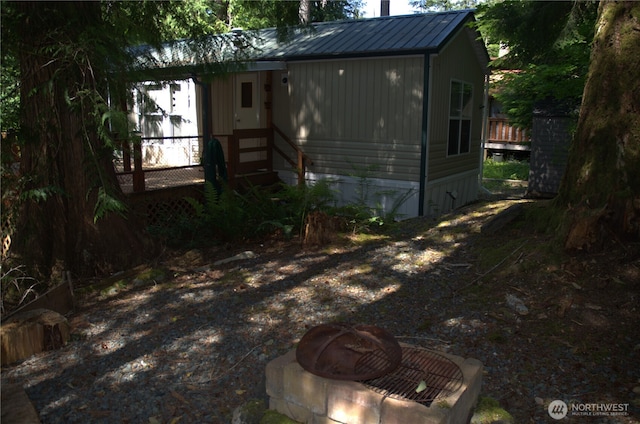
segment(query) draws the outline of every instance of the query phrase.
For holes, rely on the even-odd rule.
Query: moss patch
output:
[[[498,421],[506,423],[513,423],[513,417],[507,411],[502,408],[497,400],[489,397],[480,397],[474,414],[470,422],[472,424],[489,424]]]
[[[272,410],[267,410],[260,421],[260,424],[300,424],[296,421],[295,421],[284,415]]]

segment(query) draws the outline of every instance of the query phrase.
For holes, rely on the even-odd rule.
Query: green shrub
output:
[[[186,199],[193,213],[168,211],[166,216],[161,216],[156,219],[157,223],[149,228],[150,233],[160,239],[171,247],[201,247],[217,243],[260,238],[277,231],[288,238],[303,231],[306,216],[312,211],[321,211],[333,216],[339,216],[349,223],[354,231],[368,231],[394,221],[399,208],[412,193],[378,192],[372,193],[366,176],[361,176],[359,196],[355,203],[340,208],[336,207],[337,198],[332,179],[321,179],[312,184],[294,186],[283,184],[278,187],[277,191],[267,190],[259,186],[250,186],[246,192],[239,193],[225,186],[219,194],[211,183],[206,183],[204,187],[204,202],[191,198]],[[383,194],[396,197],[391,212],[385,215],[380,205],[372,207],[365,202]]]

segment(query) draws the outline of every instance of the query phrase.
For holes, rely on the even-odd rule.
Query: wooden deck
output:
[[[171,168],[149,169],[144,170],[145,191],[150,191],[183,186],[190,186],[200,184],[204,184],[204,167],[199,166],[191,166]],[[118,180],[122,189],[125,194],[130,194],[134,192],[133,187],[133,171],[131,172],[122,172],[117,174]]]
[[[510,125],[508,119],[502,118],[490,117],[488,121],[487,138],[485,144],[485,149],[505,150],[526,151],[530,151],[530,145],[531,139],[528,133],[524,130]]]

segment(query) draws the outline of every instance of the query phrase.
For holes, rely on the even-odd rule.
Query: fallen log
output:
[[[503,228],[507,224],[513,220],[522,212],[523,208],[522,204],[518,203],[510,206],[504,210],[492,217],[489,221],[482,225],[480,230],[482,234],[492,234]]]

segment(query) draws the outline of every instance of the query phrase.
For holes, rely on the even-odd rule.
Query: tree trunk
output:
[[[558,205],[569,210],[568,231],[564,246],[568,249],[600,249],[607,240],[638,240],[640,236],[640,81],[637,77],[640,66],[640,3],[632,1],[623,2],[601,1],[597,25],[592,50],[589,72],[584,91],[578,124],[570,152],[566,171],[556,201]]]
[[[96,202],[100,188],[124,200],[116,179],[111,157],[112,149],[106,148],[105,140],[98,135],[101,117],[96,106],[100,104],[99,94],[104,95],[105,70],[94,66],[93,55],[104,46],[92,45],[91,40],[101,28],[101,3],[90,2],[23,2],[18,9],[25,15],[24,25],[20,26],[21,108],[22,140],[21,174],[26,178],[25,192],[27,198],[20,213],[15,247],[36,275],[47,278],[58,265],[78,277],[106,273],[131,266],[139,262],[147,244],[141,228],[133,218],[127,219],[112,213],[94,222]]]

